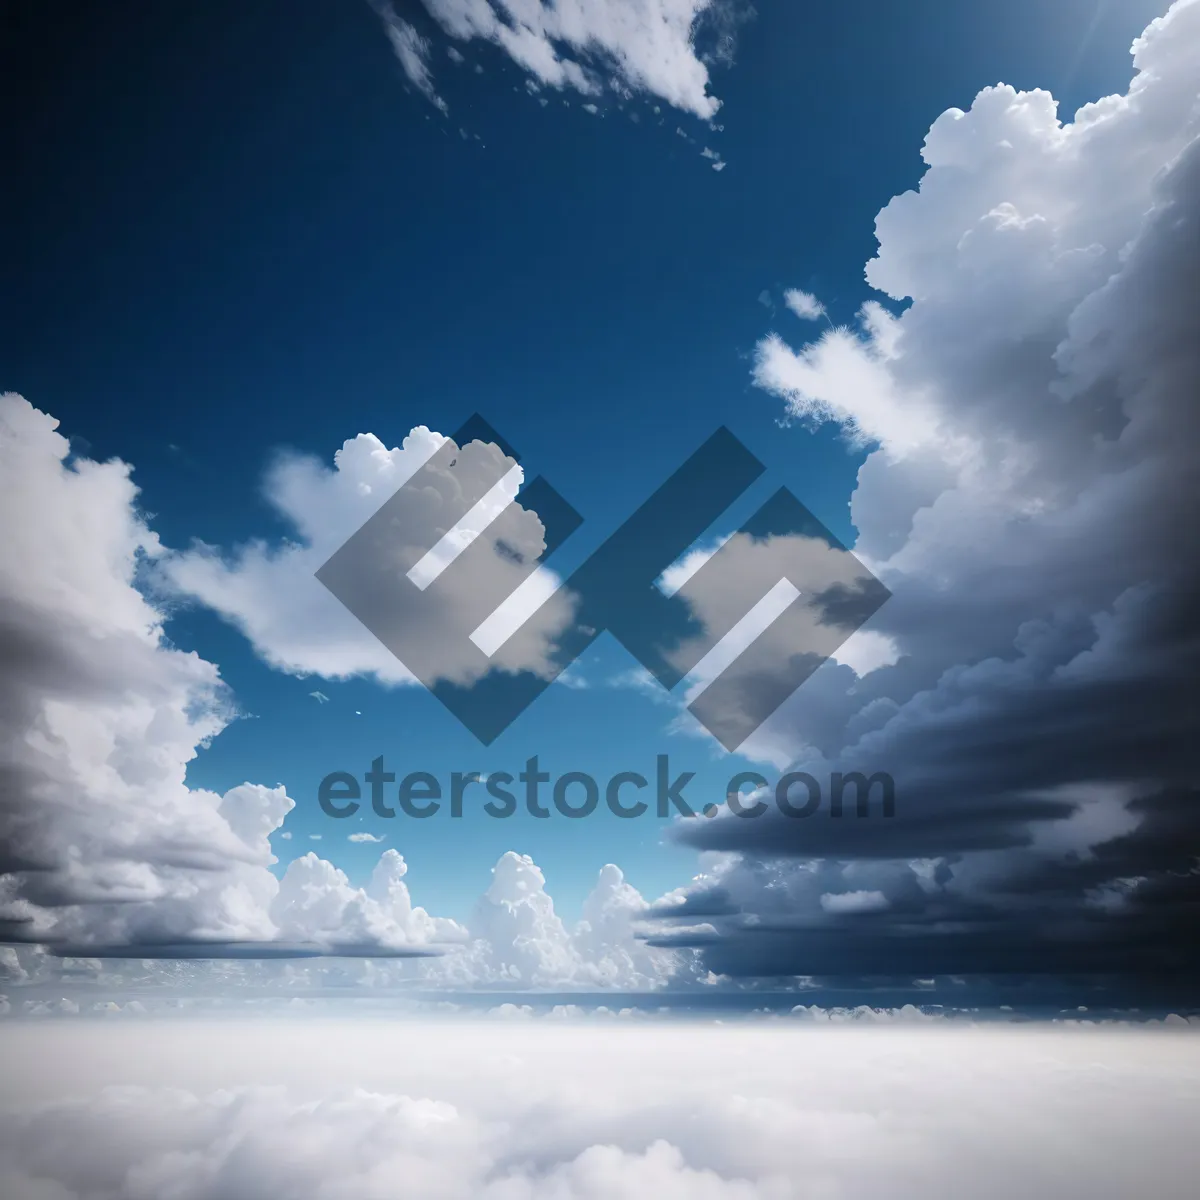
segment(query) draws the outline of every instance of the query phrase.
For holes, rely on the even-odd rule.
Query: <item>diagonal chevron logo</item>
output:
[[[490,744],[605,631],[610,632],[663,688],[672,691],[686,682],[689,712],[732,753],[879,609],[890,593],[787,489],[780,489],[711,554],[689,552],[722,514],[764,474],[764,466],[726,427],[719,428],[584,562],[553,587],[538,570],[582,523],[580,515],[540,475],[516,492],[518,454],[477,414],[444,443],[317,572],[317,577],[483,744]],[[425,635],[435,613],[439,637]]]

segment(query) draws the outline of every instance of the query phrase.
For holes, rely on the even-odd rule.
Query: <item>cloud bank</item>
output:
[[[1199,729],[1193,695],[1200,659],[1197,555],[1186,532],[1200,504],[1200,314],[1200,2],[1181,0],[1134,43],[1135,74],[1127,94],[1108,96],[1062,121],[1051,94],[998,85],[936,119],[924,143],[921,186],[890,201],[875,222],[879,246],[866,277],[887,299],[864,306],[856,329],[834,328],[796,348],[775,334],[759,344],[754,379],[801,422],[837,422],[850,440],[869,448],[851,503],[859,556],[893,594],[869,624],[896,652],[862,675],[828,662],[760,734],[760,742],[821,779],[832,770],[888,770],[896,780],[899,813],[894,821],[722,817],[680,825],[682,840],[726,855],[689,891],[691,911],[713,906],[722,938],[702,950],[712,969],[733,974],[988,971],[1195,971],[1200,848]],[[817,300],[791,303],[800,315],[815,315]],[[897,316],[886,300],[909,302]]]
[[[306,460],[288,460],[272,476],[274,492],[310,544],[246,548],[231,566],[205,549],[170,557],[140,514],[128,465],[73,456],[55,421],[18,396],[4,395],[0,408],[0,759],[0,938],[20,944],[46,944],[63,956],[266,958],[323,953],[405,958],[458,946],[457,957],[428,966],[429,983],[652,987],[670,977],[681,956],[646,947],[635,934],[646,903],[615,866],[604,867],[577,929],[565,929],[532,859],[512,853],[502,856],[469,930],[412,903],[404,858],[394,848],[384,851],[365,886],[354,886],[339,868],[312,852],[293,859],[278,879],[270,839],[294,805],[282,788],[246,783],[220,795],[186,784],[187,765],[236,712],[214,665],[171,644],[164,634],[164,614],[142,591],[148,571],[165,569],[225,612],[263,621],[258,649],[268,660],[296,664],[323,653],[325,630],[302,619],[323,590],[310,574],[325,539],[379,504],[378,487],[393,488],[448,445],[462,465],[457,475],[433,478],[452,494],[479,457],[498,452],[477,442],[463,452],[423,429],[391,452],[369,437],[347,442],[334,472]],[[356,633],[323,667],[347,672],[395,662]],[[25,968],[11,949],[4,949],[0,973],[22,984]],[[246,601],[247,596],[281,597],[270,612]]]
[[[0,1184],[10,1200],[230,1200],[267,1194],[292,1200],[393,1197],[398,1186],[430,1200],[645,1200],[782,1200],[817,1195],[856,1200],[883,1195],[908,1200],[967,1189],[981,1200],[1072,1195],[1190,1197],[1200,1158],[1190,1124],[1200,1044],[1192,1033],[1151,1032],[793,1027],[623,1026],[506,1023],[287,1022],[0,1027],[7,1068],[0,1099]],[[28,1088],[19,1099],[12,1094],[15,1078]]]

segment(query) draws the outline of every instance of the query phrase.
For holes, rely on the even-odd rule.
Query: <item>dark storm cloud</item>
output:
[[[699,896],[723,895],[739,912],[711,916],[721,938],[696,940],[708,968],[732,976],[1107,973],[1142,979],[1200,974],[1200,568],[1192,525],[1200,508],[1200,114],[1200,5],[1183,5],[1136,48],[1141,74],[1129,97],[1056,132],[1048,100],[1020,100],[1006,88],[982,93],[970,113],[942,117],[926,142],[927,178],[882,214],[871,281],[895,297],[916,297],[900,318],[870,312],[862,340],[837,331],[796,355],[776,340],[762,347],[757,381],[784,397],[794,412],[835,418],[882,445],[865,462],[852,508],[865,561],[894,594],[869,627],[893,639],[899,659],[858,679],[829,663],[774,718],[776,742],[792,735],[798,769],[826,781],[832,771],[888,772],[895,780],[896,816],[829,816],[828,805],[802,821],[778,813],[679,822],[677,839],[708,850],[735,851],[695,884]],[[660,906],[661,936],[686,944]],[[861,360],[849,386],[843,368],[854,354]]]

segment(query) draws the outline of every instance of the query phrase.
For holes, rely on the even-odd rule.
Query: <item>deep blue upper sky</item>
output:
[[[918,183],[921,139],[935,116],[994,82],[1051,87],[1066,112],[1129,81],[1128,44],[1162,5],[1155,0],[1009,0],[1005,3],[867,0],[829,5],[760,0],[756,19],[741,27],[735,65],[712,73],[722,131],[644,99],[588,115],[572,92],[542,108],[500,51],[471,44],[465,68],[433,49],[449,118],[410,89],[368,5],[314,0],[258,5],[213,1],[187,6],[126,3],[10,7],[5,72],[24,117],[7,135],[5,312],[0,327],[1,383],[58,417],[87,453],[131,461],[155,528],[172,547],[197,537],[221,545],[284,532],[258,492],[263,468],[281,445],[330,457],[345,439],[366,430],[395,445],[415,423],[450,432],[478,409],[587,517],[566,558],[587,552],[718,424],[725,423],[833,529],[849,538],[847,502],[859,460],[829,433],[778,429],[779,404],[751,387],[749,357],[758,338],[795,320],[779,306],[785,286],[818,293],[835,321],[848,321],[868,294],[861,267],[874,251],[873,217],[892,195]],[[479,748],[424,694],[320,683],[337,705],[315,706],[305,685],[260,665],[239,635],[202,613],[172,621],[172,636],[217,662],[252,719],[234,724],[194,766],[195,781],[223,789],[247,778],[286,782],[299,803],[289,852],[304,852],[307,831],[325,831],[323,851],[357,872],[375,848],[332,849],[345,835],[314,811],[315,779],[337,767],[362,772],[375,754],[421,755],[427,769],[478,768]],[[692,856],[660,849],[654,823],[596,822],[586,830],[481,821],[464,833],[438,821],[387,835],[418,866],[417,899],[457,916],[505,848],[532,852],[569,909],[610,858],[647,894],[684,881]],[[700,770],[711,756],[700,744],[664,734],[665,711],[630,694],[570,692],[496,751],[506,767],[552,745],[559,769],[639,768],[661,750],[679,754],[679,767]],[[698,152],[707,143],[729,164],[718,174]],[[401,10],[428,29],[416,3]]]

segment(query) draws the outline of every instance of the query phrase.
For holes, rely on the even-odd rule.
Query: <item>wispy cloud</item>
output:
[[[572,90],[594,99],[613,92],[627,98],[640,94],[663,101],[682,111],[710,121],[721,103],[710,91],[709,67],[730,67],[735,50],[737,28],[754,10],[742,0],[588,0],[567,5],[541,0],[516,5],[506,0],[423,0],[424,8],[447,36],[459,42],[482,41],[499,49],[538,86]],[[388,0],[368,0],[379,15],[410,82],[444,113],[448,107],[435,90],[429,64],[430,44],[411,24],[398,16]],[[455,63],[462,62],[462,54],[452,46],[446,51]]]
[[[428,62],[430,51],[430,41],[420,35],[414,26],[400,17],[388,0],[368,0],[371,7],[380,18],[398,60],[410,83],[443,114],[448,113],[448,105],[436,91]]]
[[[785,304],[796,316],[806,320],[819,320],[825,313],[825,307],[815,296],[802,290],[793,288],[786,291],[784,295]]]

